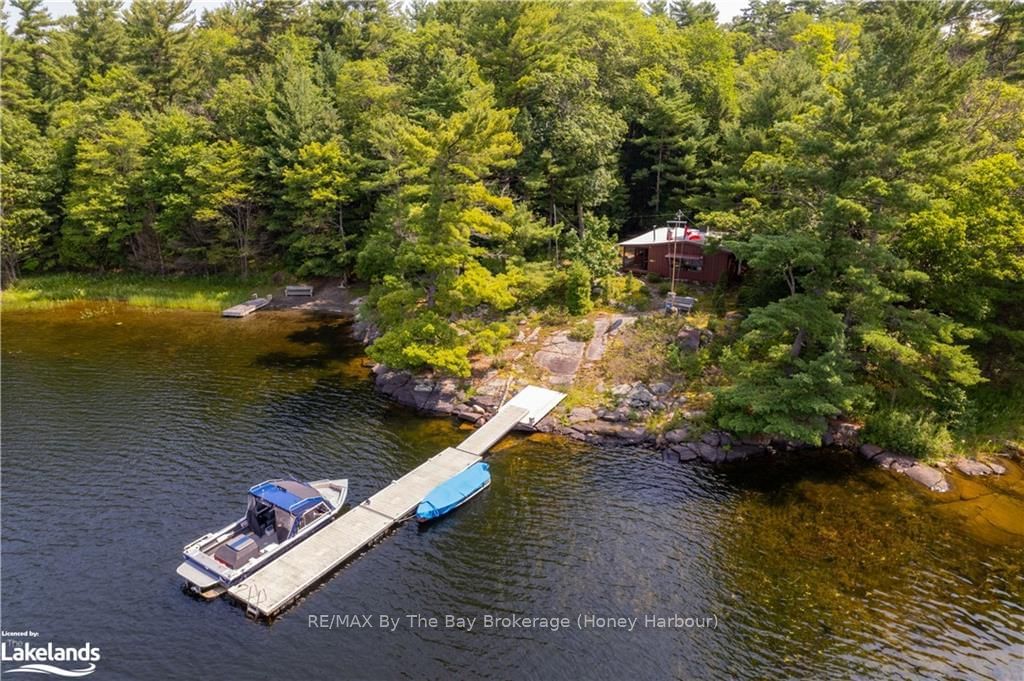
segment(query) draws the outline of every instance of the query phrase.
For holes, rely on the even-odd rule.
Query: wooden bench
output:
[[[665,312],[670,314],[674,312],[682,312],[686,314],[691,312],[697,301],[697,299],[688,296],[680,297],[670,295],[666,297],[664,306]]]
[[[313,286],[307,285],[290,285],[285,287],[285,293],[286,297],[295,296],[306,296],[313,297]]]

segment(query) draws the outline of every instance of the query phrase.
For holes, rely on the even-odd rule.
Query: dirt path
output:
[[[307,282],[313,286],[313,296],[286,296],[284,286],[273,289],[273,299],[267,310],[290,310],[307,311],[328,314],[354,314],[357,299],[366,294],[363,286],[357,286],[351,287],[342,285],[340,279],[320,279]]]

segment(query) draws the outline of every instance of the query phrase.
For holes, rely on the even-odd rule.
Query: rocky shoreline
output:
[[[774,452],[798,450],[812,445],[763,437],[745,438],[720,430],[703,427],[704,411],[688,408],[687,400],[666,383],[620,383],[603,392],[611,404],[588,404],[558,409],[531,428],[524,426],[520,430],[553,434],[591,443],[616,443],[643,447],[659,452],[666,461],[682,463],[701,461],[712,464],[731,463]],[[376,363],[372,368],[375,389],[400,404],[427,413],[454,417],[478,425],[494,414],[507,398],[531,382],[539,382],[557,390],[571,386],[581,369],[599,362],[612,339],[638,320],[636,315],[613,315],[594,319],[594,337],[588,341],[573,340],[567,330],[556,331],[544,337],[539,328],[521,330],[516,342],[500,357],[506,366],[527,365],[539,374],[531,380],[494,369],[489,362],[476,365],[472,376],[465,380],[394,370]],[[933,493],[944,494],[953,490],[946,474],[953,469],[966,476],[1001,475],[1007,467],[993,461],[960,460],[932,465],[859,441],[859,425],[838,420],[831,423],[822,444],[855,451],[872,464],[920,484]],[[678,342],[692,353],[708,341],[708,331],[683,327]],[[356,320],[352,327],[353,337],[367,345],[377,335],[373,326],[358,318],[358,300],[352,302]],[[673,414],[683,423],[658,433],[644,424],[661,412]]]

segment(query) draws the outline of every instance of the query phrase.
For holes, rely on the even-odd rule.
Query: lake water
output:
[[[175,573],[183,544],[242,515],[245,490],[257,481],[290,474],[300,478],[348,477],[355,503],[466,434],[452,420],[418,417],[374,394],[358,346],[348,340],[343,321],[286,313],[259,313],[246,320],[222,320],[211,314],[131,309],[108,303],[87,303],[50,311],[2,315],[2,626],[7,632],[33,629],[43,642],[100,647],[95,679],[506,678],[580,679],[685,678],[1024,678],[1024,486],[1018,466],[1002,479],[978,483],[956,479],[962,501],[941,500],[843,453],[825,451],[722,468],[665,463],[653,452],[625,447],[587,447],[547,437],[509,437],[491,454],[492,487],[465,507],[424,531],[410,523],[342,569],[270,625],[254,623],[226,599],[204,602],[185,594]],[[334,614],[399,617],[397,630],[348,627],[331,630],[310,625]],[[571,618],[566,629],[483,627],[486,615]],[[717,623],[717,627],[645,628],[645,618],[673,616]],[[634,630],[577,626],[586,616],[640,618]],[[473,630],[444,628],[445,614],[477,619]],[[438,626],[410,626],[409,615],[439,618]]]

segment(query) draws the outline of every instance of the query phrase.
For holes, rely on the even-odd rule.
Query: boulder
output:
[[[682,350],[691,352],[695,352],[701,347],[701,333],[700,329],[688,326],[684,326],[677,334],[675,339],[675,343],[677,347]]]
[[[680,462],[685,462],[695,460],[699,457],[695,445],[689,444],[681,444],[671,448],[671,450],[677,454]]]
[[[941,493],[949,491],[950,487],[941,471],[933,467],[917,463],[904,470],[903,473],[913,480],[923,485],[932,491]]]
[[[695,445],[696,450],[698,455],[701,459],[710,463],[720,463],[725,461],[727,457],[727,453],[719,447],[710,445],[701,441]]]
[[[993,471],[988,465],[982,462],[973,460],[961,459],[954,463],[955,468],[965,475],[972,476],[992,475]]]
[[[612,395],[618,397],[623,397],[629,394],[633,388],[633,386],[629,384],[620,384],[613,387],[611,391]]]
[[[592,421],[597,419],[597,414],[591,409],[587,407],[574,407],[569,414],[569,422],[573,424],[588,421]]]
[[[686,442],[689,435],[688,429],[684,427],[667,431],[663,436],[665,441],[672,444],[677,444]]]
[[[989,461],[987,464],[994,474],[999,475],[1004,475],[1006,472],[1006,467],[1001,464],[994,462]]]
[[[647,386],[642,383],[637,383],[629,393],[628,397],[632,400],[638,399],[645,402],[649,402],[654,399],[654,393],[647,389]]]
[[[893,470],[895,472],[902,472],[914,466],[917,462],[913,458],[882,450],[872,461],[881,468]]]
[[[579,356],[574,356],[548,350],[542,350],[535,353],[533,358],[534,364],[554,374],[571,375],[576,372],[580,364],[581,360]]]
[[[864,444],[859,448],[859,452],[865,459],[872,460],[884,451],[883,448],[873,444]]]
[[[496,409],[500,401],[500,397],[496,395],[478,394],[472,397],[470,401],[472,405],[479,405],[482,409]]]
[[[671,387],[669,384],[662,382],[658,382],[650,386],[650,391],[653,395],[661,397],[667,394],[671,391]]]
[[[624,427],[615,432],[615,436],[630,443],[639,443],[648,440],[650,436],[649,432],[645,428],[639,427]]]

